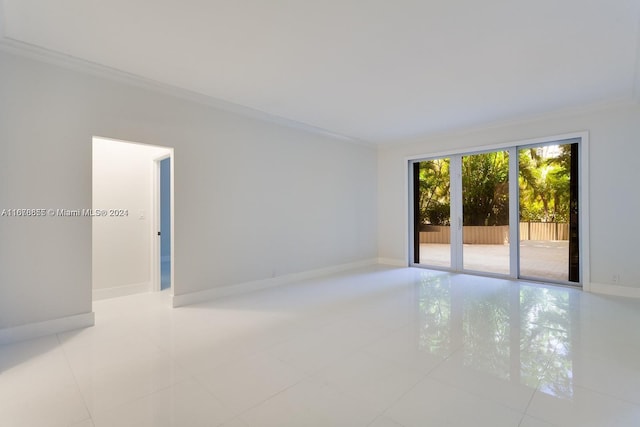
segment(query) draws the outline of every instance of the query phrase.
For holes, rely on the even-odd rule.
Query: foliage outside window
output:
[[[520,221],[541,222],[568,222],[569,218],[571,146],[567,144],[518,149],[520,204]],[[508,183],[509,171],[508,152],[504,151],[494,152],[463,156],[462,163],[463,205],[463,221],[465,225],[482,226],[507,225],[509,217],[509,187]],[[419,221],[422,227],[433,225],[450,226],[450,158],[440,158],[420,162],[419,185]]]

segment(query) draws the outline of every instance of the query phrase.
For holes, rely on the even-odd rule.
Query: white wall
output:
[[[91,138],[96,135],[122,140],[174,147],[175,237],[174,293],[178,295],[272,277],[374,258],[377,254],[376,224],[377,152],[372,148],[252,119],[152,91],[0,52],[0,204],[4,207],[91,207]],[[89,218],[0,219],[0,329],[91,312],[91,222]]]
[[[95,299],[98,290],[128,287],[134,286],[138,289],[151,289],[151,256],[152,252],[154,199],[154,160],[171,152],[166,148],[94,138],[93,143],[92,174],[92,205],[95,210],[123,209],[127,211],[127,216],[95,216],[92,221],[92,281]]]
[[[613,273],[620,274],[620,287],[634,289],[629,292],[619,289],[611,292],[640,296],[640,271],[637,267],[640,233],[637,224],[640,202],[637,185],[640,181],[640,168],[637,163],[640,158],[640,107],[636,105],[627,105],[588,113],[559,115],[529,122],[439,137],[394,147],[385,147],[379,150],[378,204],[379,210],[379,256],[389,262],[406,263],[407,227],[405,157],[446,151],[513,142],[580,131],[589,131],[590,241],[590,274],[592,283],[609,286],[613,285]]]

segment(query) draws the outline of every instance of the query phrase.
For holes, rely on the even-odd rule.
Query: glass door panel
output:
[[[520,276],[564,282],[579,282],[578,225],[578,195],[577,186],[578,144],[555,144],[521,148],[518,150],[519,174],[520,239],[519,243],[520,259]]]
[[[450,189],[451,185],[450,178],[450,158],[439,158],[414,163],[414,188],[418,191],[414,191],[414,219],[415,223],[414,250],[415,263],[438,267],[451,268],[451,238]]]
[[[463,270],[469,270],[488,273],[510,275],[509,220],[509,151],[497,151],[477,154],[463,155],[462,160],[462,212]]]

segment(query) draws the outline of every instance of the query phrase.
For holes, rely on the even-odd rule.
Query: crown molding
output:
[[[375,144],[367,141],[337,133],[305,123],[275,115],[256,109],[177,87],[103,65],[20,41],[5,36],[2,9],[2,4],[0,0],[0,51],[61,67],[74,71],[160,93],[174,97],[257,120],[351,143],[370,148],[374,148]]]

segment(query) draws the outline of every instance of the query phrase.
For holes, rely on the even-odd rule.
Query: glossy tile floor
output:
[[[401,426],[526,426],[640,426],[640,302],[583,293],[577,290],[415,269],[370,268],[183,308],[171,310],[167,293],[145,294],[95,302],[96,327],[0,347],[0,424],[4,427],[79,426],[227,426],[348,426],[396,427]]]

